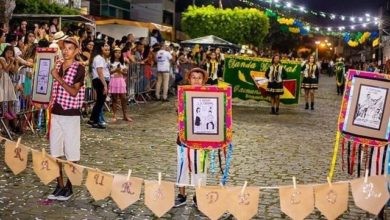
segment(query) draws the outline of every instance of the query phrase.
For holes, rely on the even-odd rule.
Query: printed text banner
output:
[[[233,91],[233,98],[238,98],[244,100],[248,100],[250,99],[260,101],[269,101],[268,97],[261,94],[251,76],[261,73],[265,73],[268,68],[271,64],[271,59],[236,56],[225,56],[224,81],[231,84]],[[287,77],[284,82],[284,94],[281,98],[281,102],[284,104],[298,104],[300,91],[301,73],[301,67],[300,62],[283,60],[281,62],[285,69],[287,74]]]

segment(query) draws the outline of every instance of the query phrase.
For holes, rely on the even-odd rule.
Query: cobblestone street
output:
[[[320,88],[316,95],[315,111],[304,110],[303,95],[299,106],[281,106],[280,116],[269,115],[268,103],[246,102],[235,100],[233,110],[233,122],[234,128],[233,141],[234,147],[228,186],[242,186],[246,180],[249,186],[276,186],[292,184],[292,176],[296,176],[298,184],[325,183],[332,154],[341,97],[336,95],[335,78],[322,75],[320,81]],[[84,122],[82,128],[81,165],[98,168],[104,171],[126,175],[128,170],[132,168],[132,176],[148,179],[157,179],[157,172],[163,172],[163,180],[176,181],[176,141],[177,119],[173,97],[169,102],[150,102],[139,107],[131,106],[130,115],[135,121],[129,125],[123,122],[112,124],[105,130],[92,129]],[[75,195],[67,202],[54,202],[49,204],[42,202],[54,190],[55,181],[45,187],[32,170],[31,155],[27,170],[15,177],[4,161],[4,148],[0,147],[0,219],[152,219],[156,218],[144,204],[143,193],[140,200],[122,212],[111,199],[95,202],[84,186],[74,188]],[[288,219],[280,210],[278,190],[261,190],[259,209],[255,219]],[[162,219],[208,219],[191,204],[194,190],[189,188],[187,206],[170,210]],[[351,194],[348,210],[339,219],[367,219],[374,218],[355,206]],[[43,147],[49,152],[47,139],[30,134],[22,136],[22,143],[39,150]],[[339,157],[334,181],[352,179],[341,171],[341,161]],[[306,219],[325,219],[317,209]],[[217,184],[218,179],[210,176],[208,184],[213,185]],[[229,215],[225,215],[222,219],[234,219]],[[389,218],[389,210],[385,210]],[[107,114],[106,119],[111,119]]]

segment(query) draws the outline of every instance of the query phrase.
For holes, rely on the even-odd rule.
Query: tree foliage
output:
[[[210,6],[200,7],[189,6],[186,12],[183,13],[182,18],[182,28],[185,33],[194,38],[209,35],[214,35],[236,44],[245,44],[260,45],[267,34],[269,29],[269,19],[264,13],[256,9],[239,8],[229,9],[220,9],[209,5]]]
[[[1,0],[0,3],[0,21],[8,26],[9,21],[11,17],[15,7],[15,0]]]
[[[48,0],[16,0],[16,7],[14,11],[15,14],[43,14],[64,15],[76,15],[81,13],[76,9],[67,7],[54,2],[52,2]]]

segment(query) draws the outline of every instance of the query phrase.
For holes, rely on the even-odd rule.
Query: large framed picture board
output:
[[[50,101],[53,79],[51,73],[52,69],[54,68],[57,48],[37,48],[37,53],[35,61],[33,82],[32,99],[33,103],[48,104]]]
[[[179,138],[182,143],[191,148],[198,149],[216,149],[225,147],[232,141],[232,106],[231,99],[232,91],[230,86],[205,86],[201,87],[191,86],[180,86],[178,90],[178,96]]]
[[[390,76],[384,74],[368,72],[353,70],[349,70],[346,86],[346,90],[343,98],[342,107],[340,114],[339,130],[349,139],[353,138],[357,142],[358,142],[370,145],[382,145],[388,143],[390,139]]]

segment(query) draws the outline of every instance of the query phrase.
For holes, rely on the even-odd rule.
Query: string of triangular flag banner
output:
[[[315,207],[320,210],[323,215],[329,219],[335,219],[346,211],[348,205],[349,183],[351,187],[352,193],[356,206],[372,214],[377,215],[390,198],[387,186],[390,180],[383,176],[368,176],[368,171],[366,171],[365,177],[352,180],[332,183],[328,176],[328,183],[322,184],[314,184],[298,185],[294,176],[292,186],[254,186],[248,187],[247,182],[242,186],[237,187],[217,186],[201,186],[201,179],[196,187],[198,209],[211,219],[217,219],[228,211],[238,219],[250,219],[258,213],[260,190],[269,189],[279,189],[281,211],[282,211],[293,219],[303,219],[311,213]],[[114,174],[53,157],[45,152],[44,148],[40,151],[20,144],[21,138],[16,142],[1,137],[5,142],[5,162],[15,175],[20,173],[27,168],[28,153],[32,151],[33,170],[42,182],[47,185],[60,175],[58,161],[64,164],[65,173],[73,185],[82,186],[84,168],[88,171],[85,185],[92,197],[97,201],[111,197],[121,210],[125,209],[140,199],[142,184],[144,182],[145,204],[156,216],[161,217],[174,206],[175,183],[162,180],[161,173],[158,173],[158,181],[151,181],[131,176],[131,169],[127,175]]]

